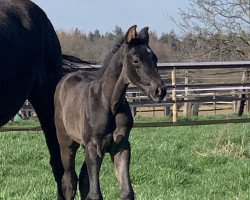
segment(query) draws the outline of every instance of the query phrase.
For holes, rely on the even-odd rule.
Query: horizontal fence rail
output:
[[[248,71],[250,67],[250,61],[235,61],[231,62],[209,62],[187,63],[158,63],[158,69],[165,82],[165,86],[168,96],[163,103],[159,103],[155,104],[151,102],[143,96],[139,89],[133,86],[128,88],[127,95],[128,93],[128,99],[132,108],[141,107],[162,107],[172,105],[172,115],[174,119],[172,124],[177,125],[183,122],[177,123],[177,106],[180,105],[190,103],[204,103],[208,102],[212,103],[221,102],[248,102],[249,96],[250,84]],[[195,81],[200,81],[190,83],[190,80]],[[244,123],[249,120],[243,120]],[[148,126],[152,126],[152,124],[148,124]],[[205,83],[209,81],[210,79],[210,83]],[[222,120],[223,123],[227,121]],[[215,70],[221,70],[218,72]]]
[[[182,126],[192,126],[209,125],[222,124],[226,124],[235,123],[233,124],[240,123],[250,123],[250,118],[240,118],[236,119],[223,119],[209,120],[189,121],[183,121],[174,123],[172,122],[163,122],[165,121],[159,122],[135,122],[133,128],[144,128],[163,127]],[[42,131],[41,127],[40,126],[30,127],[26,126],[28,127],[2,127],[0,128],[0,132],[14,132],[23,131],[28,132],[30,131],[35,132]]]
[[[158,63],[158,69],[164,81],[164,86],[167,90],[167,96],[162,103],[153,103],[148,100],[136,86],[130,86],[127,91],[127,97],[132,110],[138,107],[161,107],[172,106],[172,117],[177,119],[174,122],[161,122],[135,123],[134,127],[160,127],[175,126],[198,125],[225,123],[246,123],[250,122],[250,119],[242,119],[212,120],[200,122],[178,122],[177,113],[178,113],[177,106],[188,103],[196,103],[207,102],[211,103],[218,102],[229,102],[236,101],[243,102],[248,102],[249,98],[250,84],[249,77],[250,65],[250,61],[234,61],[230,62],[207,62],[185,63]],[[72,63],[68,63],[68,66],[71,66],[80,70],[88,70],[95,71],[101,67],[101,65],[88,65],[90,66]],[[20,127],[1,127],[0,131],[9,131],[13,129],[15,131],[19,130],[26,131],[41,130],[37,127],[32,128],[28,127],[18,128]],[[215,80],[217,81],[211,81],[211,78]],[[219,72],[215,70],[220,70]]]
[[[180,69],[227,69],[246,68],[250,68],[250,61],[230,61],[228,62],[207,62],[185,63],[158,63],[158,65],[157,65],[159,70],[163,70]]]
[[[161,72],[161,70],[180,69],[224,69],[229,68],[227,69],[244,68],[250,68],[250,61],[229,61],[227,62],[191,62],[171,63],[159,63],[157,64],[158,68]],[[73,63],[75,64],[71,64],[71,66],[76,68],[83,69],[96,70],[102,67],[100,66],[102,65],[89,65],[78,63]]]

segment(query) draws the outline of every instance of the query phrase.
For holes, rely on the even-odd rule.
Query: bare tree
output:
[[[199,39],[199,45],[204,47],[204,43],[207,47],[203,49],[205,54],[215,54],[220,55],[217,59],[221,60],[228,59],[250,59],[250,6],[250,0],[189,0],[189,4],[188,8],[179,10],[179,14],[181,18],[181,22],[177,23],[173,17],[169,18],[176,23],[186,35],[192,33],[193,36]]]

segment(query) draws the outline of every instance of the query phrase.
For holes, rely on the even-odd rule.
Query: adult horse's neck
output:
[[[126,88],[127,90],[128,85],[127,81],[124,79],[123,72],[124,74],[123,67],[124,56],[123,52],[124,50],[124,46],[123,44],[113,56],[108,66],[103,74],[101,78],[102,90],[102,92],[105,97],[108,101],[112,112],[115,113],[117,107],[119,103],[120,102],[125,100]]]

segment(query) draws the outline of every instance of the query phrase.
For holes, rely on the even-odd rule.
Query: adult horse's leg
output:
[[[52,33],[48,32],[50,41],[47,42],[48,46],[46,49],[46,53],[44,56],[44,66],[41,66],[42,71],[36,80],[34,84],[31,92],[28,98],[35,110],[41,124],[42,129],[44,132],[47,145],[50,155],[50,162],[56,183],[57,183],[58,195],[58,200],[64,200],[62,190],[62,186],[61,182],[64,171],[61,160],[59,144],[57,139],[56,132],[54,117],[54,94],[56,86],[61,77],[61,56],[60,45],[55,43],[55,41],[58,41],[56,35]],[[53,39],[55,40],[53,43]]]
[[[79,177],[79,187],[81,198],[83,200],[85,200],[89,192],[89,178],[88,174],[86,161],[84,161],[83,165],[82,165]]]
[[[64,171],[61,160],[60,154],[60,150],[56,134],[56,132],[54,120],[54,105],[53,100],[54,92],[50,91],[51,92],[47,91],[48,89],[40,87],[36,86],[38,87],[34,87],[32,92],[29,98],[29,100],[33,106],[36,112],[38,117],[41,124],[42,129],[44,132],[47,145],[50,155],[50,165],[51,165],[54,176],[55,179],[57,183],[58,193],[58,200],[64,200],[63,195],[61,187],[61,181]]]
[[[56,34],[52,25],[48,20],[45,25],[43,30],[44,35],[41,42],[43,48],[36,52],[36,63],[40,63],[38,64],[36,73],[37,73],[35,81],[31,92],[29,96],[29,100],[33,106],[36,112],[44,132],[47,145],[50,155],[50,163],[52,167],[53,174],[57,184],[58,192],[58,200],[64,200],[62,190],[62,186],[61,182],[64,171],[61,160],[59,144],[57,139],[56,132],[54,117],[54,95],[56,86],[62,76],[62,56],[60,44]]]
[[[99,178],[99,174],[101,166],[103,159],[103,157],[99,157],[99,156],[97,152],[97,145],[91,141],[86,145],[85,150],[85,159],[87,167],[87,170],[89,178],[89,192],[86,198],[86,200],[101,200],[103,199],[100,188]]]

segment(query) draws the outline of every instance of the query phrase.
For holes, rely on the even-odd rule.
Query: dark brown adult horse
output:
[[[55,88],[62,75],[62,58],[60,45],[53,27],[44,12],[37,6],[29,0],[0,0],[0,96],[0,127],[8,122],[18,111],[26,99],[29,99],[35,110],[41,123],[42,128],[45,134],[47,144],[50,154],[50,160],[55,178],[58,184],[58,191],[59,195],[58,199],[61,199],[62,194],[61,189],[61,178],[63,174],[63,168],[61,162],[59,146],[57,141],[54,120],[54,105],[53,101]]]
[[[57,135],[61,151],[61,156],[65,172],[62,181],[63,193],[66,200],[70,200],[74,199],[77,188],[77,176],[75,170],[75,158],[76,152],[80,145],[85,146],[85,160],[82,166],[79,178],[79,186],[81,199],[102,199],[99,181],[99,173],[104,154],[109,152],[115,165],[116,173],[120,185],[121,193],[121,199],[134,199],[134,193],[132,187],[129,173],[130,153],[129,133],[133,124],[133,120],[129,106],[125,96],[126,89],[130,83],[134,84],[140,88],[152,101],[161,101],[166,93],[162,88],[162,82],[156,67],[157,62],[157,58],[148,45],[149,39],[148,28],[142,29],[138,35],[136,32],[136,26],[132,26],[128,31],[123,41],[109,56],[108,62],[105,63],[99,78],[90,76],[91,72],[76,72],[66,75],[58,84],[55,95],[55,120],[57,131]]]

